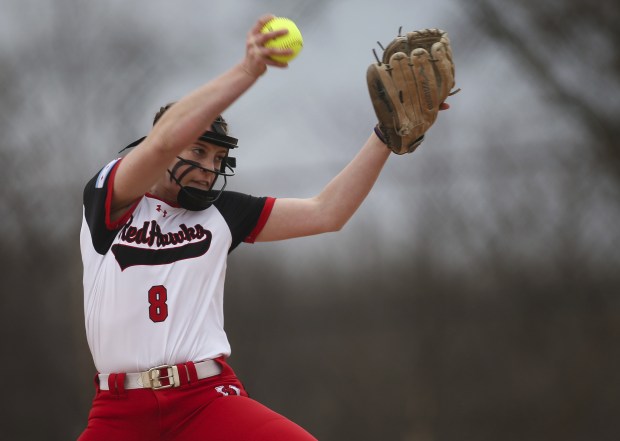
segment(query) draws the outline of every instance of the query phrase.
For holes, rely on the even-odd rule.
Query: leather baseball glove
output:
[[[447,33],[439,29],[426,29],[406,33],[398,36],[384,48],[382,60],[375,54],[377,62],[370,65],[367,70],[367,82],[371,99],[378,121],[378,128],[387,146],[397,154],[411,153],[420,145],[426,132],[436,120],[440,105],[448,96],[457,92],[450,92],[455,85],[451,46]]]

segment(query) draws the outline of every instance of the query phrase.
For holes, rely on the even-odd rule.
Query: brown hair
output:
[[[222,115],[218,115],[211,125],[210,131],[223,135],[228,135],[228,124]],[[154,115],[153,126],[154,126],[167,110],[171,108],[176,102],[171,102],[161,107],[158,112]]]

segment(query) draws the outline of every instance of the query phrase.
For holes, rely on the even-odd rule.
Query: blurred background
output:
[[[86,342],[83,321],[79,234],[83,185],[126,144],[146,134],[155,111],[229,68],[243,56],[246,32],[265,11],[295,19],[304,36],[305,49],[286,71],[271,71],[226,112],[234,136],[240,139],[237,174],[228,187],[256,195],[308,197],[314,195],[353,157],[370,133],[376,120],[366,91],[365,70],[374,59],[371,50],[390,41],[398,31],[438,26],[448,31],[453,44],[457,86],[461,87],[415,154],[391,158],[372,193],[348,225],[339,233],[268,244],[243,245],[230,256],[226,300],[226,327],[234,350],[230,360],[253,397],[297,422],[321,440],[483,441],[620,440],[620,249],[620,4],[614,0],[519,0],[326,1],[320,0],[152,1],[0,0],[0,192],[1,233],[2,435],[4,439],[74,440],[85,426],[93,393],[94,368]]]

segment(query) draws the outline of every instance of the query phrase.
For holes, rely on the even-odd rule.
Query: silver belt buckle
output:
[[[160,390],[180,386],[180,381],[178,373],[178,369],[176,365],[163,365],[151,368],[146,372],[142,373],[142,382],[145,387],[149,387],[154,390]],[[168,379],[168,384],[162,384],[161,379]],[[161,370],[166,370],[166,375],[162,375]]]

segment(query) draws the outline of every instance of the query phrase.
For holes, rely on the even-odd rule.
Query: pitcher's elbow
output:
[[[347,223],[349,219],[350,218],[346,218],[342,219],[336,219],[331,222],[330,223],[327,227],[326,231],[329,232],[337,232],[342,230]]]

